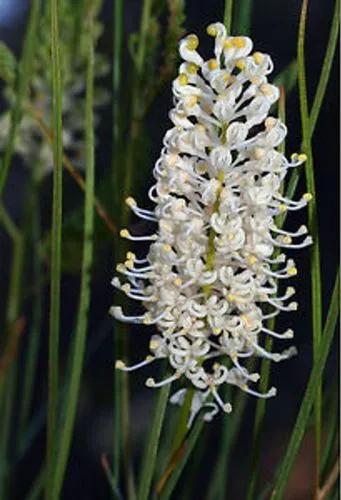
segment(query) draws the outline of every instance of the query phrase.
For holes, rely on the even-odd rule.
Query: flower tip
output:
[[[313,199],[313,195],[310,193],[305,193],[302,198],[303,198],[304,201],[309,202]]]
[[[307,159],[307,155],[303,153],[299,154],[297,156],[298,161],[301,163],[305,162]]]
[[[273,397],[277,395],[277,389],[274,387],[272,387],[269,391],[268,393],[269,397]]]
[[[109,310],[109,314],[115,318],[116,319],[120,319],[122,317],[123,313],[122,308],[119,306],[111,306]]]
[[[129,231],[126,229],[121,229],[120,232],[120,236],[123,238],[129,238]]]
[[[254,60],[257,65],[261,64],[264,59],[264,55],[260,52],[255,52],[252,56]]]
[[[292,266],[287,269],[287,272],[290,277],[291,276],[296,276],[298,272],[296,267],[294,266]]]
[[[260,378],[260,374],[258,373],[252,373],[250,376],[250,380],[253,382],[258,382],[258,381]]]
[[[223,405],[223,411],[226,413],[231,413],[232,411],[232,405],[229,403],[227,403]]]
[[[155,380],[152,378],[148,378],[145,383],[146,386],[150,388],[153,388],[155,385]]]
[[[207,26],[206,31],[209,36],[216,37],[218,33],[216,28],[214,24],[211,24]]]
[[[180,85],[184,86],[188,84],[188,76],[184,73],[180,73],[178,77],[178,81]]]
[[[135,207],[137,205],[135,199],[132,197],[130,196],[125,199],[125,203],[131,208]]]
[[[123,370],[126,366],[124,362],[121,360],[116,360],[115,364],[115,368],[119,370]]]
[[[294,336],[294,331],[291,329],[289,329],[285,332],[284,337],[287,339],[292,339]]]
[[[199,44],[199,40],[196,34],[191,34],[187,36],[186,41],[187,48],[190,50],[195,50],[198,48]]]

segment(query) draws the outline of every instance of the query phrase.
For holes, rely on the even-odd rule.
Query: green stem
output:
[[[310,115],[310,130],[312,135],[316,125],[326,90],[333,61],[338,39],[340,11],[340,0],[336,0],[335,2],[333,18],[328,43],[326,53],[324,59],[320,77]]]
[[[336,0],[332,25],[328,43],[324,59],[324,63],[322,68],[320,78],[315,95],[309,120],[310,132],[310,141],[313,135],[322,105],[329,78],[336,47],[335,39],[337,39],[339,24],[339,0]],[[262,424],[265,407],[265,403],[262,399],[257,402],[257,407],[255,421],[254,435],[259,435],[259,443],[262,430]],[[290,177],[286,190],[286,196],[291,200],[296,190],[301,172],[300,170],[294,169]],[[266,384],[262,385],[262,390],[266,391],[268,388],[268,383],[270,372],[270,362],[263,359],[261,369],[261,381],[265,380]],[[286,213],[278,217],[278,227],[282,227],[286,218]],[[268,337],[266,349],[270,350],[272,346],[272,341]],[[250,490],[252,494],[252,487],[256,485],[252,484],[255,479],[254,477],[250,482]],[[258,462],[257,456],[255,456],[254,463]],[[273,325],[269,325],[269,329],[273,329]]]
[[[113,147],[112,154],[113,179],[114,193],[116,198],[115,206],[118,207],[118,199],[119,195],[117,187],[119,184],[119,161],[120,139],[120,115],[121,93],[122,46],[123,42],[123,0],[116,0],[114,3],[114,25],[113,48],[113,78],[112,82],[113,92],[113,104],[112,108],[113,122]]]
[[[252,14],[253,5],[253,0],[239,0],[238,4],[237,19],[235,32],[242,35],[247,36],[251,34]]]
[[[204,423],[205,423],[201,415],[199,414],[189,434],[188,438],[185,442],[185,450],[183,455],[181,459],[177,464],[171,476],[165,486],[160,496],[160,500],[168,500],[171,496],[184,468],[187,463],[190,456],[201,433]]]
[[[224,17],[224,24],[226,28],[228,36],[229,35],[231,35],[232,31],[232,26],[233,6],[233,0],[225,0]]]
[[[313,154],[312,150],[306,82],[305,61],[305,33],[307,14],[308,0],[303,0],[299,28],[297,54],[298,52],[298,78],[302,132],[303,144],[303,150],[307,155],[307,160],[305,166],[305,174],[308,191],[312,194],[313,198],[311,202],[308,206],[308,223],[314,243],[311,253],[311,287],[313,338],[313,343],[314,361],[318,353],[322,332],[322,302],[321,279],[318,222],[317,206],[314,173]],[[321,440],[322,406],[322,386],[320,382],[317,387],[315,406],[315,488],[317,492],[319,485],[320,456]]]
[[[11,112],[11,120],[8,143],[4,155],[2,166],[0,173],[0,198],[4,189],[10,168],[12,158],[14,151],[16,136],[21,119],[22,105],[28,92],[28,85],[32,74],[32,70],[35,42],[38,30],[38,26],[40,10],[40,0],[32,0],[27,30],[25,38],[23,42],[22,56],[18,71],[15,102]]]
[[[54,139],[53,146],[54,169],[53,174],[53,204],[52,209],[51,268],[49,334],[48,363],[48,410],[47,433],[47,466],[46,499],[50,499],[53,480],[53,461],[55,452],[58,396],[59,348],[60,308],[61,266],[62,226],[62,217],[63,169],[62,158],[63,154],[62,135],[62,87],[60,63],[59,18],[59,0],[50,0],[51,18],[51,53],[52,75],[52,115]]]
[[[303,438],[316,397],[316,392],[320,384],[332,342],[339,312],[340,288],[339,277],[339,270],[335,282],[335,283],[328,313],[323,333],[323,342],[320,343],[319,347],[300,408],[290,439],[285,455],[282,461],[277,474],[274,488],[272,493],[271,500],[282,500],[290,473],[293,466]]]
[[[229,462],[230,462],[232,450],[239,433],[245,408],[247,403],[247,394],[241,391],[236,395],[233,405],[233,411],[231,415],[224,417],[219,454],[210,485],[209,491],[207,496],[208,500],[225,500],[227,497],[227,486]]]
[[[165,413],[170,391],[171,384],[168,384],[160,389],[155,409],[154,416],[150,429],[150,433],[143,460],[142,469],[138,493],[138,500],[148,500],[154,472],[161,431],[163,425]]]
[[[86,165],[84,222],[83,245],[83,253],[79,305],[71,365],[70,381],[67,392],[64,414],[59,435],[59,443],[52,490],[49,497],[52,500],[58,500],[60,496],[72,439],[76,414],[85,349],[86,336],[88,325],[88,312],[90,300],[90,285],[93,254],[94,210],[94,175],[95,171],[94,156],[94,127],[93,104],[94,82],[94,37],[93,33],[94,17],[93,9],[89,8],[87,13],[88,33],[86,91],[85,143],[86,155]]]
[[[15,225],[10,216],[2,205],[1,208],[1,218],[12,240],[13,250],[7,305],[6,312],[5,325],[6,343],[11,342],[11,336],[15,334],[15,323],[18,318],[22,296],[22,288],[21,283],[23,270],[24,252],[24,240],[20,231]],[[12,365],[4,375],[0,378],[0,400],[2,408],[0,443],[0,499],[8,497],[5,493],[6,485],[6,472],[8,468],[8,457],[10,437],[12,431],[11,427],[15,394],[17,374],[17,367],[15,361],[11,360]]]
[[[39,195],[39,187],[40,169],[41,165],[37,165],[32,174],[32,183],[31,187],[32,197],[32,223],[30,231],[32,234],[31,245],[33,257],[33,266],[34,282],[36,286],[33,307],[32,322],[25,362],[22,393],[19,416],[18,433],[20,439],[26,426],[31,408],[38,355],[42,316],[43,312],[43,276],[42,261],[39,249],[39,242],[41,238]]]

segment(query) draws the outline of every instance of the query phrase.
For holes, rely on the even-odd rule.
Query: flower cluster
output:
[[[153,211],[139,208],[132,197],[126,202],[137,216],[157,224],[156,233],[148,236],[134,236],[125,228],[120,235],[134,241],[152,241],[146,258],[138,258],[128,251],[126,263],[117,265],[117,270],[129,281],[123,282],[116,276],[111,283],[129,297],[142,302],[148,312],[140,316],[125,316],[120,307],[112,307],[111,312],[117,320],[156,326],[159,333],[152,336],[149,345],[151,353],[143,362],[129,367],[121,360],[116,361],[116,368],[130,371],[160,359],[167,359],[173,373],[163,381],[146,380],[147,387],[158,387],[176,380],[189,380],[193,392],[191,421],[202,405],[210,407],[204,418],[209,421],[219,408],[226,412],[231,412],[231,404],[223,401],[219,393],[223,384],[231,384],[253,395],[267,398],[276,394],[275,387],[262,395],[249,386],[260,378],[258,373],[250,373],[243,363],[250,357],[264,357],[274,361],[286,360],[296,352],[294,347],[278,352],[267,352],[262,345],[267,335],[283,340],[294,337],[291,329],[281,333],[267,329],[266,321],[284,311],[296,311],[297,303],[290,300],[296,290],[290,286],[281,294],[278,283],[297,274],[294,260],[286,258],[281,249],[302,248],[312,243],[304,225],[292,233],[281,229],[275,223],[277,215],[304,207],[311,198],[309,192],[296,202],[282,195],[283,182],[288,170],[303,163],[306,158],[304,154],[294,154],[289,161],[277,148],[287,135],[286,127],[279,119],[269,116],[270,108],[279,98],[279,89],[268,82],[267,75],[274,69],[271,59],[266,53],[252,52],[252,41],[246,37],[230,37],[221,23],[209,25],[207,32],[215,39],[214,58],[205,62],[197,50],[199,41],[196,35],[189,35],[180,42],[179,52],[183,61],[173,85],[175,107],[169,112],[173,126],[165,135],[163,149],[154,169],[156,183],[149,191],[150,198],[156,205]],[[187,390],[186,386],[172,396],[171,401],[182,405]]]

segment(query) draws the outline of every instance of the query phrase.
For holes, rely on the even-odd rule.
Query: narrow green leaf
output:
[[[202,415],[198,415],[197,419],[192,428],[187,439],[186,438],[184,453],[181,459],[177,464],[171,476],[165,485],[164,489],[160,495],[160,500],[166,500],[170,499],[179,479],[184,468],[187,463],[192,452],[201,433],[204,423],[205,423],[202,417]]]
[[[307,188],[313,197],[312,201],[308,204],[308,225],[314,242],[311,253],[311,289],[314,359],[316,359],[321,339],[322,331],[322,297],[319,242],[318,219],[313,157],[309,116],[306,79],[305,62],[305,35],[308,4],[308,0],[303,0],[299,27],[297,51],[298,67],[298,80],[302,134],[302,140],[303,150],[307,155],[307,160],[305,164],[305,173]],[[318,487],[319,479],[321,435],[322,411],[322,386],[320,382],[317,388],[315,408],[315,447],[316,487]]]
[[[333,18],[326,52],[324,57],[322,69],[313,104],[310,115],[310,133],[312,135],[316,125],[325,94],[333,62],[338,39],[340,11],[340,0],[335,0],[335,4]]]
[[[41,324],[43,312],[43,276],[42,259],[40,253],[39,243],[41,239],[40,213],[39,198],[39,188],[40,166],[36,165],[32,170],[31,197],[31,211],[30,216],[31,224],[28,225],[31,238],[30,245],[31,243],[33,266],[33,279],[35,286],[33,309],[31,326],[29,336],[27,351],[25,357],[25,364],[22,389],[19,413],[19,422],[18,426],[19,444],[28,420],[29,415],[31,408],[38,357],[39,343],[41,331]]]
[[[3,192],[9,171],[14,149],[16,134],[21,119],[22,105],[28,90],[28,86],[32,68],[36,38],[38,30],[38,25],[40,9],[40,0],[32,0],[29,20],[26,34],[23,42],[22,57],[18,69],[16,87],[16,99],[13,107],[11,111],[11,121],[8,141],[3,160],[0,173],[0,198]]]
[[[138,500],[146,500],[149,498],[149,494],[154,472],[161,431],[163,425],[165,413],[170,391],[171,384],[168,384],[160,389],[157,400],[153,420],[151,424],[149,437],[145,451],[142,465],[140,482],[138,492]]]
[[[52,122],[54,138],[53,147],[53,159],[54,163],[53,182],[52,221],[51,267],[49,333],[48,362],[48,410],[47,433],[47,466],[46,499],[50,499],[53,480],[53,460],[55,452],[59,380],[59,344],[60,310],[61,266],[62,225],[63,172],[62,157],[63,153],[62,134],[62,88],[60,64],[59,12],[59,0],[50,0],[51,18],[51,54],[52,76]]]
[[[14,55],[4,42],[0,41],[0,76],[4,81],[10,85],[14,83],[16,75],[17,63],[16,59]]]
[[[234,32],[243,36],[247,36],[251,34],[252,16],[253,4],[253,0],[239,0],[237,3],[238,8],[236,14],[236,19]]]
[[[278,500],[282,499],[289,476],[299,450],[316,396],[316,392],[320,384],[332,342],[339,312],[339,306],[340,294],[339,271],[338,271],[335,283],[328,313],[323,333],[323,342],[320,343],[302,402],[300,408],[289,442],[285,455],[279,468],[271,498],[271,500]]]
[[[57,448],[57,458],[51,492],[48,499],[59,500],[72,439],[77,407],[81,377],[84,359],[86,336],[88,325],[88,312],[90,300],[90,288],[93,248],[94,214],[94,186],[95,174],[94,141],[94,122],[93,105],[94,83],[94,14],[93,7],[89,7],[86,13],[86,22],[88,29],[87,73],[86,80],[86,101],[85,134],[86,164],[84,221],[83,250],[80,292],[79,305],[70,374],[70,378],[59,436],[59,444]]]
[[[224,19],[224,24],[226,28],[228,36],[229,35],[231,35],[232,31],[232,26],[233,6],[233,0],[225,0]]]
[[[242,422],[243,415],[247,404],[247,394],[241,391],[239,391],[236,396],[235,401],[233,404],[233,411],[231,415],[224,415],[223,428],[220,447],[219,454],[212,478],[208,495],[208,500],[225,500],[227,497],[227,486],[229,469],[229,465],[232,450],[238,436]]]

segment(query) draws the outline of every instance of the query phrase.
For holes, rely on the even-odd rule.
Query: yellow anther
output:
[[[241,49],[241,48],[245,48],[246,44],[246,41],[244,37],[236,37],[232,39],[232,44],[233,42],[234,47]]]
[[[170,252],[172,249],[171,245],[167,244],[164,244],[163,246],[163,250],[166,252]]]
[[[133,268],[134,264],[133,260],[129,259],[127,260],[126,260],[124,264],[126,268],[131,269]]]
[[[286,212],[288,208],[287,207],[286,205],[282,203],[282,205],[281,203],[278,207],[280,213],[282,213]]]
[[[131,287],[129,283],[125,283],[121,288],[124,293],[129,293],[131,289]]]
[[[217,35],[217,30],[215,26],[211,24],[211,25],[208,26],[206,30],[208,35],[214,37],[218,36]]]
[[[212,71],[218,68],[219,66],[218,61],[215,59],[210,59],[208,62],[208,67],[210,71]]]
[[[127,197],[125,201],[126,204],[130,207],[135,207],[137,205],[135,199],[132,197]]]
[[[271,95],[272,93],[272,86],[269,84],[264,84],[262,85],[261,85],[260,89],[263,94],[267,96]]]
[[[186,44],[188,49],[191,50],[196,50],[199,44],[199,40],[197,36],[194,34],[192,34],[187,37],[187,44]]]
[[[255,255],[251,255],[249,256],[248,256],[246,260],[248,261],[246,262],[250,265],[254,265],[258,260],[257,257],[253,256]]]
[[[225,71],[222,76],[223,79],[225,83],[226,83],[230,82],[231,78],[231,74],[227,71]]]
[[[145,360],[149,362],[155,359],[153,356],[149,355],[147,355],[145,359]]]
[[[296,267],[294,266],[293,266],[289,268],[288,267],[287,272],[289,276],[293,276],[297,275],[297,271],[298,272]]]
[[[312,200],[313,199],[313,195],[310,193],[306,193],[303,195],[303,199],[308,202]]]
[[[277,123],[277,119],[273,117],[268,117],[265,121],[265,126],[267,130],[272,129]]]
[[[207,172],[207,164],[203,162],[197,165],[196,169],[199,174],[203,174]]]
[[[184,86],[188,84],[188,77],[185,73],[181,73],[180,75],[179,73],[178,80],[179,84]]]
[[[175,278],[173,282],[175,284],[173,285],[180,286],[182,285],[182,281],[181,278],[177,277],[178,278]]]
[[[307,159],[307,155],[303,153],[298,155],[298,160],[301,162],[305,162]]]
[[[143,320],[143,324],[147,325],[151,323],[152,320],[150,315],[147,312],[144,316]]]
[[[255,52],[252,56],[256,64],[261,64],[264,59],[264,55],[263,54],[259,52]]]
[[[186,97],[185,101],[185,105],[189,108],[191,108],[197,105],[198,101],[198,97],[193,95],[194,96],[190,96]]]
[[[228,240],[231,241],[234,239],[234,235],[231,233],[226,236],[228,236]]]
[[[126,255],[127,260],[135,261],[134,260],[136,259],[136,255],[133,252],[129,251],[128,251]]]
[[[168,166],[174,166],[176,163],[178,159],[178,155],[174,153],[170,153],[172,154],[167,155],[166,160]]]
[[[122,360],[116,360],[115,364],[115,368],[118,369],[124,369],[126,365],[125,364]]]
[[[235,66],[240,70],[241,70],[245,69],[246,65],[245,60],[241,59],[240,59],[235,62]]]
[[[285,236],[283,239],[283,243],[286,244],[290,244],[292,242],[292,238],[289,236]]]
[[[249,317],[245,314],[242,314],[240,317],[241,320],[248,326],[250,326],[251,325]]]
[[[216,327],[212,329],[212,333],[215,335],[219,335],[221,332],[222,331],[221,328]]]
[[[230,302],[234,302],[236,300],[236,296],[232,294],[228,294],[227,296],[227,300]]]
[[[261,81],[261,80],[258,76],[254,76],[250,78],[250,82],[255,85],[259,85]]]
[[[160,344],[159,340],[155,339],[152,339],[149,344],[149,346],[150,350],[154,350],[158,348],[160,345]]]
[[[117,264],[116,267],[116,271],[119,272],[124,272],[125,270],[125,266],[121,263],[119,264]]]
[[[256,160],[262,160],[260,159],[264,158],[265,154],[265,150],[262,148],[255,148],[254,152],[254,156]]]
[[[192,63],[188,63],[186,67],[188,73],[191,74],[196,74],[198,72],[199,66],[195,65],[197,64]]]
[[[224,182],[225,176],[225,172],[223,171],[221,171],[219,172],[217,177],[219,182],[222,183]]]
[[[226,39],[224,42],[224,48],[226,49],[230,49],[234,46],[233,45],[232,39]]]
[[[128,238],[129,236],[129,231],[127,229],[124,229],[120,230],[120,236],[123,238]]]

